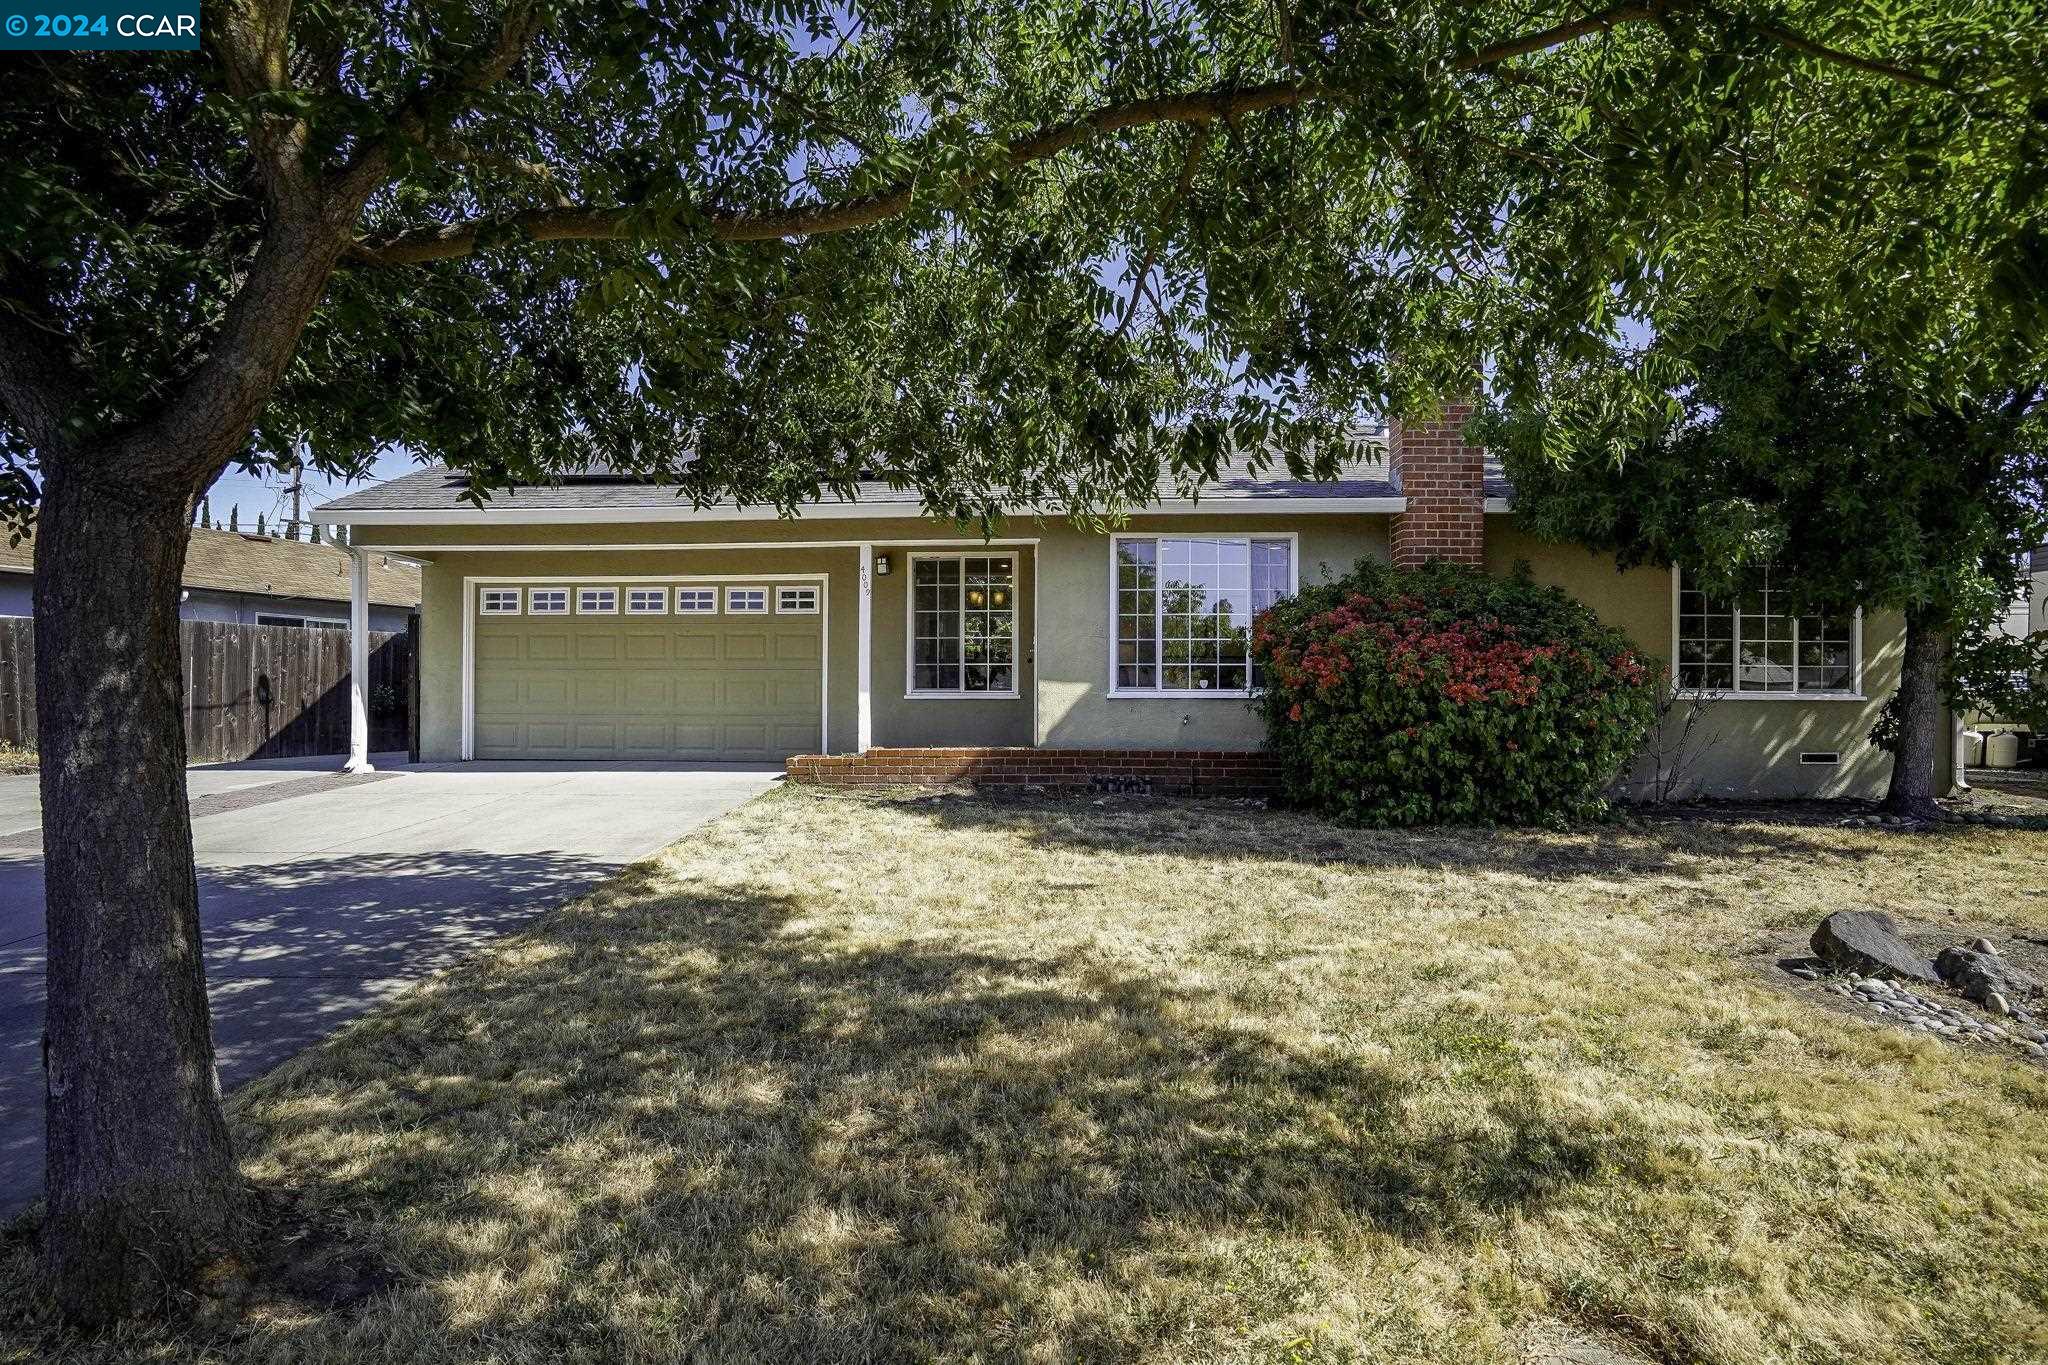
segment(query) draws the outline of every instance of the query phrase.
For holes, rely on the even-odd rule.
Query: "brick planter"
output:
[[[1039,787],[1081,792],[1198,796],[1251,796],[1268,794],[1277,788],[1277,771],[1270,757],[1258,752],[1153,750],[1053,749],[1022,747],[976,747],[968,748],[877,748],[860,755],[799,755],[786,761],[790,781],[819,786],[966,785],[981,787]]]

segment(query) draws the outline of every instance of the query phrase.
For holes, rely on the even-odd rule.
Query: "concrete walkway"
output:
[[[224,1087],[252,1078],[428,973],[761,792],[778,779],[779,769],[646,763],[603,765],[475,763],[406,767],[402,755],[387,755],[368,778],[340,775],[334,757],[194,768],[188,778],[215,1036]],[[43,880],[36,776],[0,777],[0,1215],[16,1210],[40,1192],[42,1165]]]

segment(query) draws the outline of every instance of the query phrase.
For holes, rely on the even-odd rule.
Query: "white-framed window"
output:
[[[262,626],[279,626],[293,628],[320,628],[345,629],[348,623],[342,619],[268,613],[256,613],[255,624]]]
[[[1112,695],[1247,696],[1257,683],[1249,653],[1252,618],[1294,591],[1296,570],[1293,537],[1227,536],[1117,536],[1112,538],[1113,594]]]
[[[781,614],[816,614],[819,610],[820,595],[817,586],[780,586],[776,591],[776,611]]]
[[[726,589],[726,610],[728,614],[764,614],[768,612],[768,590],[764,587],[732,587]]]
[[[713,614],[717,612],[718,593],[715,588],[703,587],[678,587],[674,593],[674,609],[677,614]]]
[[[577,610],[579,614],[618,614],[619,590],[615,587],[580,587],[577,592]]]
[[[545,588],[529,588],[527,594],[527,608],[530,615],[544,615],[567,614],[569,610],[570,592],[565,586]]]
[[[518,588],[483,588],[480,594],[480,615],[515,615],[520,613],[521,594]]]
[[[1677,577],[1674,662],[1676,681],[1681,690],[1731,698],[1859,697],[1861,693],[1861,610],[1793,613],[1767,569],[1733,599],[1712,597]]]
[[[908,585],[910,653],[905,690],[909,696],[1017,696],[1016,629],[1016,558],[1007,554],[912,555]]]
[[[663,587],[631,587],[626,590],[626,613],[639,615],[666,614],[668,610],[668,590]]]

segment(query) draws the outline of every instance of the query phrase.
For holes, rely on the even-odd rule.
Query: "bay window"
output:
[[[1860,613],[1852,611],[1791,612],[1786,595],[1764,569],[1734,598],[1712,597],[1679,577],[1674,660],[1679,688],[1738,697],[1854,696],[1860,694]]]
[[[1295,570],[1292,538],[1209,536],[1172,537],[1118,536],[1112,539],[1114,590],[1113,692],[1119,694],[1247,695],[1257,682],[1248,651],[1252,618],[1293,591]]]
[[[916,555],[911,558],[910,621],[911,648],[906,692],[912,697],[1018,695],[1016,656],[1016,560],[1011,555]]]

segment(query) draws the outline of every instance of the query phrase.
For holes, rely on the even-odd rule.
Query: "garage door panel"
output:
[[[634,711],[652,710],[665,712],[673,708],[676,690],[674,679],[656,674],[634,673],[626,676],[624,683],[623,704],[625,708]]]
[[[723,693],[723,709],[727,711],[760,711],[768,708],[770,695],[770,680],[762,677],[748,676],[726,678]]]
[[[541,633],[537,632],[526,636],[524,657],[528,661],[567,661],[571,656],[570,638],[566,632],[555,632]]]
[[[736,618],[712,614],[689,619],[493,618],[476,624],[473,733],[479,758],[650,759],[765,761],[819,748],[823,617]]]
[[[803,632],[785,631],[777,633],[774,640],[774,658],[781,663],[805,663],[816,664],[820,656],[820,641],[817,632]]]

